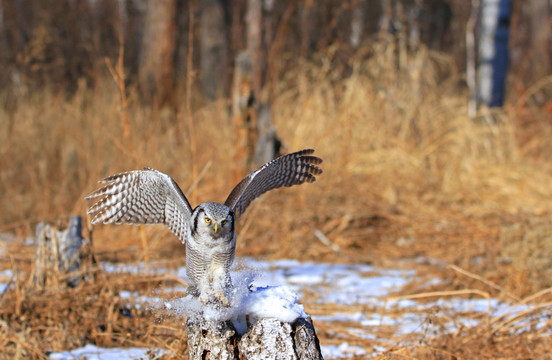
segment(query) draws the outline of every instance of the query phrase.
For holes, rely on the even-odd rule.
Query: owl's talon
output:
[[[233,305],[233,301],[232,303],[227,296],[222,293],[214,293],[216,294],[209,295],[205,294],[201,294],[198,298],[198,299],[202,304],[207,305],[221,305],[225,307],[229,307]]]
[[[230,302],[227,297],[223,294],[221,293],[217,293],[216,295],[215,293],[215,297],[224,307],[228,307],[230,306]]]

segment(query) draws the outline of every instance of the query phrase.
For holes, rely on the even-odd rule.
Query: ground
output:
[[[435,219],[374,211],[359,216],[333,219],[335,223],[315,219],[312,229],[325,229],[327,239],[322,243],[313,233],[297,246],[304,251],[285,253],[283,245],[273,249],[254,242],[258,235],[246,240],[249,246],[238,249],[239,258],[263,260],[250,266],[266,274],[265,285],[292,284],[300,295],[299,300],[313,319],[327,358],[443,358],[538,358],[549,353],[550,317],[549,290],[536,295],[537,288],[546,286],[546,276],[539,283],[533,272],[517,269],[512,249],[498,244],[511,242],[514,236],[522,237],[531,246],[531,234],[545,226],[547,216],[524,218],[511,216],[462,216],[451,214]],[[16,351],[39,358],[50,351],[68,350],[90,343],[106,347],[143,347],[169,350],[164,358],[182,358],[186,348],[182,317],[171,309],[162,311],[147,306],[149,299],[159,297],[175,302],[174,296],[184,296],[183,268],[184,250],[175,238],[163,228],[136,228],[128,229],[135,233],[145,232],[148,239],[162,232],[159,248],[143,249],[139,237],[119,238],[116,242],[103,238],[102,231],[94,232],[94,246],[98,262],[113,264],[100,270],[96,265],[90,265],[88,280],[71,290],[55,284],[40,290],[18,282],[33,256],[33,244],[23,245],[14,239],[6,239],[3,244],[19,269],[11,284],[17,287],[3,294],[4,348],[12,354]],[[525,302],[531,295],[526,308],[515,310],[510,317],[502,317],[503,310]],[[532,224],[523,237],[519,224]],[[298,217],[292,227],[301,228],[304,219]],[[109,233],[125,232],[123,227],[104,230]],[[276,260],[282,258],[295,258],[297,262]],[[350,271],[356,275],[352,280],[345,271]],[[357,284],[347,290],[343,284]],[[343,301],[336,295],[355,300]],[[392,277],[386,271],[399,271]],[[18,343],[21,337],[25,338],[26,344]],[[540,269],[538,260],[532,267]],[[404,303],[414,298],[416,303]],[[517,232],[509,231],[514,226]]]

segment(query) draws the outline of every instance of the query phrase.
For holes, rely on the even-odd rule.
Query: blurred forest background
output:
[[[73,1],[4,0],[1,7],[0,40],[0,80],[5,91],[12,92],[14,97],[45,88],[73,95],[79,85],[94,87],[108,75],[106,61],[115,62],[124,49],[125,84],[138,87],[143,101],[160,106],[167,104],[177,107],[187,81],[191,81],[192,90],[199,90],[203,101],[230,95],[237,55],[244,50],[252,51],[254,57],[256,90],[268,87],[266,99],[274,95],[275,87],[285,73],[305,62],[320,60],[321,53],[332,58],[331,67],[341,67],[345,76],[356,61],[375,57],[377,42],[395,41],[399,51],[396,66],[406,66],[406,55],[415,53],[421,48],[446,54],[460,73],[466,70],[466,29],[472,9],[478,14],[484,1],[428,0],[274,1],[174,0],[151,1],[145,0],[95,0]],[[511,5],[510,73],[518,86],[527,85],[550,73],[550,3],[546,0],[514,1]]]
[[[552,104],[550,2],[545,0],[511,1],[511,15],[499,24],[509,26],[509,60],[504,107],[480,107],[470,114],[470,73],[481,65],[479,50],[485,1],[441,0],[262,1],[174,0],[2,0],[0,8],[0,160],[0,231],[31,236],[38,221],[85,214],[83,196],[94,188],[96,180],[113,173],[149,165],[173,176],[194,204],[208,200],[221,201],[236,182],[254,166],[280,153],[313,146],[324,160],[325,173],[316,185],[267,195],[268,201],[260,200],[242,226],[241,255],[254,254],[335,259],[335,246],[327,246],[328,241],[365,261],[385,258],[371,255],[373,251],[410,256],[443,250],[434,256],[458,256],[450,261],[468,264],[478,254],[496,265],[496,259],[510,259],[504,266],[539,283],[527,282],[525,292],[551,283],[533,270],[550,271],[551,245],[537,254],[528,249],[522,256],[538,256],[534,263],[510,258],[522,255],[517,246],[522,239],[532,242],[523,249],[540,248],[549,241],[547,215],[550,211]],[[130,246],[126,241],[110,242],[113,237],[136,238],[136,227],[98,227],[98,248],[106,251]],[[140,250],[146,258],[150,252],[170,253],[180,245],[169,239],[170,233],[147,228],[145,237],[158,239]],[[453,254],[434,244],[447,235],[447,225],[465,251]],[[257,160],[257,143],[263,140],[269,145]],[[541,225],[531,227],[534,235],[526,235],[529,220]],[[319,228],[325,237],[312,235]]]
[[[422,48],[446,54],[460,73],[466,70],[466,28],[472,9],[480,11],[480,1],[434,0],[275,1],[271,0],[254,1],[117,0],[54,1],[4,0],[1,7],[0,42],[0,79],[4,89],[16,97],[44,88],[73,94],[79,86],[94,87],[108,75],[105,60],[115,62],[124,49],[125,84],[138,87],[142,100],[149,104],[178,106],[187,81],[191,81],[192,90],[199,90],[203,101],[230,95],[237,54],[247,49],[253,53],[255,68],[254,89],[268,88],[266,98],[274,96],[275,87],[284,73],[296,68],[303,62],[320,60],[321,54],[332,57],[331,67],[341,67],[345,76],[356,60],[372,58],[376,53],[375,43],[394,40],[400,52],[396,66],[406,66],[406,56]],[[527,85],[550,73],[550,4],[547,0],[514,1],[511,14],[510,71],[518,86]]]

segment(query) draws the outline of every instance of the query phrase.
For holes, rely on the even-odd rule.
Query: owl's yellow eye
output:
[[[211,224],[211,219],[209,218],[205,218],[205,222],[209,224],[210,222]]]
[[[227,222],[227,220],[223,220],[221,223],[221,225],[223,225],[224,226]]]

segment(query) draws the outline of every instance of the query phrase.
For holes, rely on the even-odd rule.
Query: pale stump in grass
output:
[[[320,349],[319,341],[310,317],[297,319],[292,323],[282,322],[273,318],[262,318],[252,324],[247,324],[247,331],[240,336],[230,321],[212,321],[206,320],[199,315],[187,319],[186,326],[189,356],[190,359],[204,359],[277,360],[316,360],[323,359]]]
[[[42,222],[37,225],[35,242],[36,250],[35,264],[31,279],[30,287],[42,289],[47,286],[57,285],[55,286],[64,285],[74,287],[78,285],[80,281],[78,272],[81,267],[81,262],[83,255],[84,246],[86,242],[82,235],[82,220],[80,216],[70,217],[67,227],[57,226]]]

